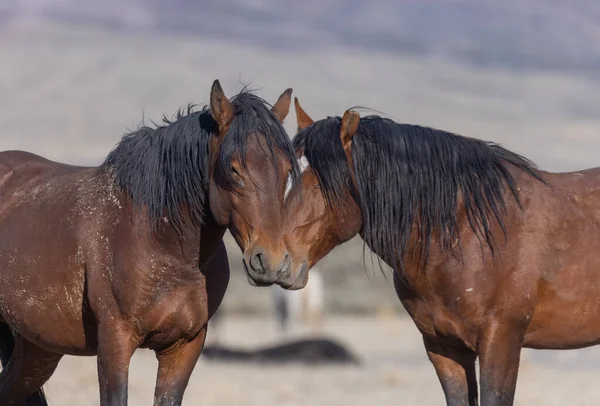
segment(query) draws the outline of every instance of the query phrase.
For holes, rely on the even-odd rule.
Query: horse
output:
[[[325,311],[324,307],[325,290],[324,282],[322,276],[318,270],[314,268],[311,271],[310,281],[303,290],[295,291],[285,290],[276,285],[271,288],[272,296],[272,311],[282,336],[286,336],[290,330],[290,323],[300,322],[303,326],[308,326],[314,329],[318,329],[322,327]],[[222,309],[219,309],[210,320],[213,342],[219,342],[219,334],[225,316]]]
[[[285,286],[290,261],[281,230],[284,191],[287,183],[295,181],[299,172],[291,143],[281,124],[289,110],[291,89],[285,91],[271,109],[265,101],[245,89],[229,101],[218,80],[212,84],[209,108],[180,110],[175,118],[152,127],[146,126],[125,135],[99,167],[78,167],[54,162],[28,152],[8,151],[0,153],[0,347],[3,369],[0,379],[0,405],[47,405],[42,387],[53,373],[63,355],[97,356],[101,406],[126,405],[129,361],[136,348],[154,349],[159,362],[154,405],[180,405],[189,379],[205,341],[208,321],[220,304],[229,281],[229,268],[222,236],[228,228],[244,253],[243,262],[248,279],[257,285],[273,283],[272,275]]]
[[[273,287],[273,303],[275,316],[281,332],[284,335],[288,333],[290,321],[298,322],[305,326],[309,326],[313,328],[321,328],[324,316],[324,282],[320,270],[312,267],[309,281],[302,290],[286,290],[276,286]]]
[[[531,161],[496,144],[435,129],[398,123],[378,116],[361,117],[355,111],[347,110],[342,117],[329,117],[314,123],[295,99],[300,133],[293,139],[297,155],[308,162],[299,184],[291,190],[286,202],[286,243],[292,258],[294,275],[299,279],[292,288],[301,288],[308,278],[307,271],[334,247],[359,234],[384,268],[391,267],[397,295],[423,337],[424,347],[441,383],[447,405],[475,405],[496,406],[513,404],[522,347],[537,349],[576,349],[600,343],[600,186],[600,168],[567,173],[552,173],[538,169]],[[478,389],[476,360],[480,368]]]

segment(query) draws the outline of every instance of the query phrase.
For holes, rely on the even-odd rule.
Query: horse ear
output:
[[[219,127],[219,133],[222,134],[226,131],[233,117],[233,107],[231,103],[225,95],[221,86],[219,80],[215,80],[211,88],[210,103],[210,114],[217,123]]]
[[[294,99],[295,103],[295,108],[297,120],[298,130],[298,133],[314,123],[314,121],[301,107],[297,98]]]
[[[348,146],[352,140],[358,128],[360,120],[360,115],[354,111],[348,110],[344,113],[341,124],[340,136],[344,147]]]
[[[291,100],[292,89],[288,88],[281,94],[277,101],[273,106],[271,110],[273,113],[279,120],[282,124],[289,111]]]

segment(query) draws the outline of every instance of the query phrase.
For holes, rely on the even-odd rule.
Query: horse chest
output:
[[[188,340],[196,336],[208,321],[208,300],[202,285],[196,286],[183,286],[172,289],[169,293],[163,295],[161,299],[149,305],[141,311],[137,318],[136,323],[139,327],[142,338],[142,347],[154,349],[168,346],[179,340]]]
[[[459,301],[455,301],[451,307],[440,298],[420,293],[398,282],[395,284],[397,294],[407,312],[411,317],[422,335],[431,339],[439,340],[456,347],[463,347],[474,348],[476,341],[476,335],[473,330],[469,328],[469,322],[470,318],[464,310],[462,303],[459,307]]]
[[[401,298],[400,299],[405,309],[414,322],[417,327],[422,334],[428,336],[435,336],[435,319],[433,311],[422,298]]]

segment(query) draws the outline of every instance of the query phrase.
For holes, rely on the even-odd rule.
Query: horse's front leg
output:
[[[101,406],[127,406],[128,373],[130,360],[138,344],[134,339],[133,330],[125,323],[119,323],[112,321],[99,324],[98,337],[98,368]]]
[[[492,322],[485,331],[479,341],[478,349],[480,369],[480,378],[481,406],[506,406],[513,405],[517,380],[521,349],[525,330],[522,326],[518,326],[513,322],[500,320]]]
[[[178,406],[182,404],[183,396],[191,375],[203,348],[206,336],[207,329],[205,325],[193,340],[188,342],[178,342],[165,350],[157,352],[157,358],[159,362],[156,388],[154,406]]]
[[[430,360],[434,366],[442,387],[446,400],[447,406],[478,406],[478,397],[476,373],[475,366],[476,354],[471,352],[458,350],[444,345],[424,337],[424,343]]]

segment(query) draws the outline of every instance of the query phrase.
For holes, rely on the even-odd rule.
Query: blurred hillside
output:
[[[42,17],[57,22],[65,22],[114,30],[201,36],[288,50],[317,49],[339,46],[416,55],[441,55],[479,67],[499,67],[517,70],[546,69],[597,76],[600,65],[600,50],[597,45],[600,38],[600,3],[593,0],[560,1],[556,0],[503,1],[485,0],[379,0],[372,2],[353,0],[294,1],[263,0],[105,0],[101,2],[93,0],[4,0],[0,10],[3,23]]]
[[[218,77],[230,96],[247,83],[272,103],[285,88],[292,86],[306,111],[315,118],[341,113],[349,106],[360,105],[383,111],[399,121],[432,126],[475,137],[496,141],[534,160],[545,169],[560,171],[600,165],[600,87],[596,71],[600,73],[600,3],[584,0],[567,2],[533,0],[525,2],[413,0],[368,2],[332,0],[298,2],[267,0],[194,1],[190,0],[3,0],[0,4],[0,149],[24,149],[67,163],[97,165],[127,130],[137,127],[143,117],[156,120],[191,101],[201,104],[207,102],[211,82]],[[329,309],[340,311],[381,311],[400,308],[392,288],[377,269],[363,270],[361,242],[355,241],[338,248],[320,264],[327,283]],[[233,311],[263,311],[271,299],[267,290],[251,288],[243,278],[238,247],[229,244],[234,277],[224,305]],[[286,125],[292,135],[296,120],[292,110]]]

